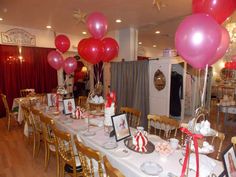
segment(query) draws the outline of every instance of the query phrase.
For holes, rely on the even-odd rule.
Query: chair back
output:
[[[26,97],[29,93],[34,92],[35,92],[35,89],[21,89],[20,92],[20,96],[22,97]]]
[[[40,116],[41,126],[43,134],[43,138],[46,143],[54,145],[56,144],[55,142],[55,138],[53,132],[52,134],[53,125],[54,127],[54,122],[50,117],[46,116],[41,113],[40,112]]]
[[[99,177],[103,177],[102,161],[102,157],[99,151],[96,151],[84,145],[80,142],[78,140],[76,136],[74,136],[74,141],[78,152],[79,158],[81,163],[83,176],[88,177],[94,177],[95,175],[94,163],[96,162],[98,167],[98,173]]]
[[[62,163],[62,167],[64,168],[65,164],[66,164],[70,165],[73,169],[74,173],[76,173],[76,162],[74,153],[72,143],[72,139],[70,134],[61,130],[59,130],[55,125],[51,127],[55,136],[56,148],[57,150]]]
[[[235,149],[236,147],[236,136],[235,136],[231,138],[231,141]]]
[[[223,142],[225,138],[225,134],[221,132],[219,132],[217,131],[215,136],[213,138],[212,136],[211,145],[214,145],[215,147],[215,151],[216,149],[216,144],[217,146],[216,139],[218,139],[218,147],[217,152],[216,159],[219,159],[222,148]]]
[[[21,104],[22,113],[23,117],[23,120],[29,125],[27,126],[33,127],[33,122],[32,118],[30,114],[30,107],[26,104]]]
[[[120,171],[112,166],[108,160],[106,156],[103,157],[104,166],[106,171],[106,175],[109,177],[125,177]]]
[[[7,100],[6,95],[5,95],[1,93],[1,98],[3,102],[5,109],[6,113],[6,117],[9,117],[10,116],[10,112]]]
[[[141,112],[138,110],[133,108],[127,107],[121,107],[120,110],[121,113],[126,113],[127,115],[127,119],[129,126],[134,127],[132,128],[137,128],[140,124]]]
[[[87,108],[87,96],[79,96],[78,99],[78,106],[82,107],[83,108]]]
[[[148,121],[148,132],[151,133],[151,129],[153,126],[154,130],[154,134],[157,134],[157,129],[158,131],[158,135],[161,137],[168,139],[173,133],[173,137],[176,137],[178,128],[180,127],[180,122],[174,119],[172,119],[166,116],[153,115],[149,114],[147,117]],[[163,132],[164,134],[161,133]]]
[[[30,107],[30,111],[32,118],[33,127],[35,131],[39,133],[43,131],[42,130],[40,118],[41,112],[33,107]]]

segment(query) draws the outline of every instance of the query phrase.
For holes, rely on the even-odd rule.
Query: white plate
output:
[[[103,146],[105,149],[114,149],[119,145],[115,142],[107,141],[109,142],[104,143]]]
[[[152,176],[156,175],[159,175],[163,170],[163,168],[158,164],[157,163],[148,161],[149,162],[144,162],[140,167],[140,168],[145,174],[150,175],[154,175]]]
[[[121,158],[126,157],[130,155],[130,150],[129,150],[126,148],[120,148],[116,150],[114,151],[116,152],[114,152],[116,156],[121,157]]]

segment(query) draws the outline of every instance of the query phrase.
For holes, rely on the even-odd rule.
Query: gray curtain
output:
[[[116,92],[117,96],[117,110],[119,111],[121,106],[125,106],[135,108],[141,111],[142,113],[141,120],[140,122],[142,126],[147,127],[147,115],[149,112],[149,63],[146,59],[145,61],[135,61],[121,62],[117,62],[111,63],[111,90]]]

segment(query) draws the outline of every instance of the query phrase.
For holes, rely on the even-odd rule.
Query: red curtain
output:
[[[0,45],[0,92],[6,94],[10,108],[12,104],[13,99],[20,96],[20,89],[31,88],[35,88],[36,93],[51,92],[51,90],[57,86],[57,71],[50,67],[47,61],[47,56],[50,51],[55,49],[46,48],[30,47],[21,47],[16,46]],[[4,116],[4,109],[1,101],[0,110],[0,117]]]

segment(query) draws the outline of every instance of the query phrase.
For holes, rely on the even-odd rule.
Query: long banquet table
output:
[[[52,111],[49,110],[42,106],[43,107],[35,107],[45,114],[53,119],[58,127],[63,130],[68,132],[72,135],[76,134],[79,140],[83,141],[86,145],[101,152],[102,154],[107,156],[112,165],[120,170],[125,176],[130,177],[149,177],[145,173],[141,171],[140,166],[145,162],[155,162],[159,164],[163,168],[163,172],[158,177],[167,177],[169,172],[176,175],[180,177],[182,166],[179,161],[179,160],[184,158],[183,154],[183,150],[180,149],[175,151],[168,156],[163,156],[155,151],[149,154],[143,154],[139,153],[129,150],[129,155],[120,157],[119,148],[125,148],[124,141],[117,142],[118,146],[114,149],[109,150],[104,148],[104,143],[111,141],[115,141],[114,137],[110,138],[111,137],[105,135],[103,124],[103,117],[97,117],[90,119],[90,124],[95,124],[98,126],[90,126],[90,130],[97,133],[93,136],[85,136],[83,132],[87,131],[88,123],[88,119],[72,119],[69,115],[65,115],[61,114],[57,116],[54,115]],[[216,176],[219,176],[223,170],[222,162],[211,159],[216,165],[214,168],[212,173],[216,174]],[[159,137],[155,135],[148,135],[148,139],[154,144],[164,141]],[[189,172],[189,177],[194,177],[195,173],[192,169]],[[134,134],[135,130],[131,128],[131,133]],[[201,166],[200,168],[200,175],[201,173]],[[18,105],[20,106],[21,101]]]

